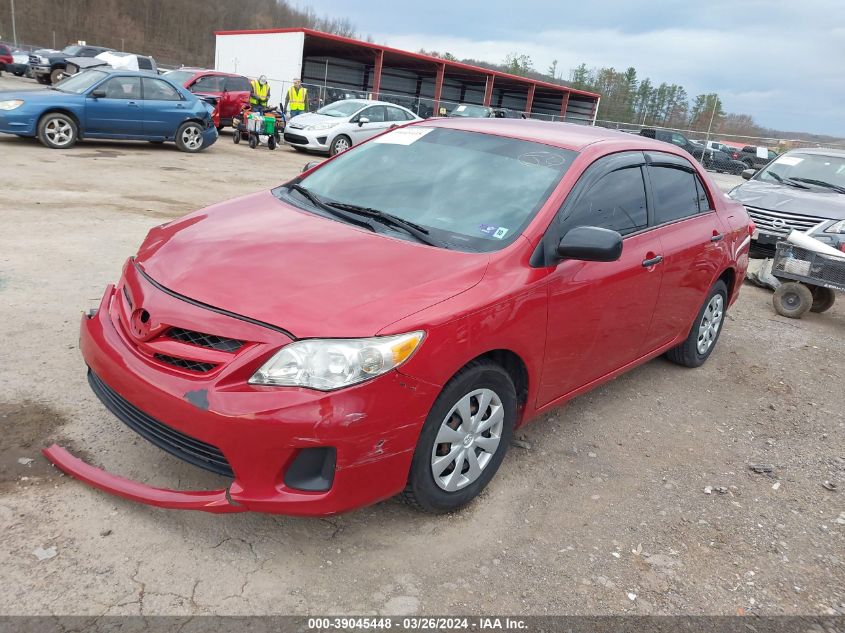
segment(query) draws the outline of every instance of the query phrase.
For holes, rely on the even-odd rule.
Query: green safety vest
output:
[[[251,80],[252,93],[249,101],[251,105],[259,105],[266,106],[267,104],[270,88],[268,83],[262,86],[257,80]]]
[[[291,86],[288,91],[288,97],[289,109],[292,111],[305,109],[305,104],[307,97],[307,89],[301,86],[300,87],[298,93],[295,87]]]

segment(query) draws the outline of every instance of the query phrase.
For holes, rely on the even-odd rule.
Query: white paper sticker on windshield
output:
[[[461,112],[465,110],[467,106],[463,105],[458,105],[456,109],[457,112]]]
[[[805,159],[799,157],[793,156],[783,156],[778,158],[775,162],[775,164],[780,164],[790,166],[794,166],[798,164]]]
[[[410,145],[430,132],[435,128],[419,127],[409,127],[396,129],[378,137],[373,140],[374,143],[382,143],[404,145]]]

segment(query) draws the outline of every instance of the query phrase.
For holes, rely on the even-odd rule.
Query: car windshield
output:
[[[320,108],[316,113],[337,118],[345,118],[351,116],[366,105],[366,104],[359,101],[339,101]]]
[[[197,73],[190,71],[185,71],[175,70],[164,73],[163,76],[167,78],[178,85],[183,86],[186,82]]]
[[[82,50],[82,46],[75,45],[71,45],[64,48],[61,52],[67,55],[76,55]]]
[[[795,152],[790,153],[779,157],[758,173],[755,178],[763,182],[780,183],[784,181],[795,182],[825,189],[829,185],[840,188],[845,186],[845,157]]]
[[[61,81],[52,88],[67,93],[80,94],[86,91],[92,86],[105,77],[107,74],[96,70],[88,70],[72,76]]]
[[[490,109],[484,106],[466,105],[461,104],[457,106],[449,115],[451,117],[462,117],[483,118],[488,117],[490,113]]]
[[[538,143],[479,133],[421,126],[412,126],[390,132],[339,156],[300,181],[301,185],[328,203],[335,202],[378,210],[401,218],[427,230],[431,237],[451,248],[469,251],[495,251],[517,238],[547,199],[573,161],[576,152]],[[282,187],[276,192],[303,208],[312,209],[302,198]]]

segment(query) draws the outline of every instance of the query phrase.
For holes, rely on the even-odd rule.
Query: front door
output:
[[[388,119],[385,106],[379,105],[375,105],[367,108],[360,112],[356,118],[358,122],[352,129],[350,133],[354,145],[366,140],[382,132],[391,126],[391,122]],[[367,122],[361,122],[361,119],[367,119]]]
[[[540,406],[566,395],[636,360],[641,356],[643,342],[650,329],[663,275],[661,263],[662,244],[658,235],[648,227],[647,200],[643,173],[645,160],[642,152],[628,152],[601,159],[587,170],[568,199],[551,229],[555,240],[576,226],[597,226],[614,230],[623,235],[622,257],[614,262],[561,261],[549,281],[547,347],[538,400]]]
[[[85,135],[109,138],[136,137],[142,135],[143,123],[143,107],[140,76],[113,76],[97,86],[86,98],[85,111]],[[95,97],[93,93],[103,96]]]

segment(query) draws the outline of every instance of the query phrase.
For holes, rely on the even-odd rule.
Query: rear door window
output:
[[[249,92],[251,88],[250,85],[249,80],[244,77],[225,77],[225,90],[231,92]]]
[[[695,174],[691,171],[676,166],[649,165],[648,169],[654,201],[653,213],[654,217],[653,224],[659,225],[695,215],[699,212],[700,207],[698,183]]]
[[[171,101],[181,101],[181,96],[175,88],[166,82],[158,79],[143,78],[144,92],[144,100]]]
[[[624,168],[608,173],[597,182],[579,199],[575,208],[563,224],[563,233],[578,226],[594,226],[610,229],[626,235],[645,228],[648,224],[646,196],[642,172],[639,166]]]
[[[210,75],[205,75],[196,80],[189,88],[191,92],[223,92],[226,78],[225,76]]]
[[[404,111],[396,107],[386,106],[389,121],[399,121],[403,122],[408,120]]]

